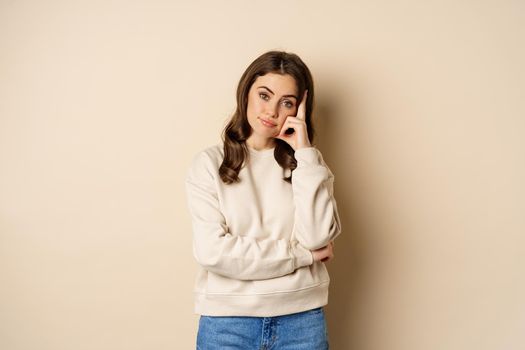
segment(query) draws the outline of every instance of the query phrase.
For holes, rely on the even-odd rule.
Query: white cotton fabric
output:
[[[281,168],[274,157],[274,148],[260,151],[249,148],[249,156],[239,174],[240,183],[224,184],[217,173],[223,159],[223,144],[216,144],[198,152],[193,158],[185,180],[188,207],[192,222],[193,240],[193,253],[199,268],[194,287],[196,314],[214,316],[252,316],[269,317],[299,312],[326,305],[328,301],[329,274],[323,262],[314,262],[311,250],[324,247],[341,233],[341,225],[333,192],[334,176],[324,161],[320,151],[314,146],[295,150],[297,167],[292,173],[292,185],[282,179],[291,172]]]

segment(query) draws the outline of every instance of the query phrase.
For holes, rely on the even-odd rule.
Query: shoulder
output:
[[[306,147],[298,149],[294,151],[294,156],[298,163],[298,165],[321,165],[326,166],[326,163],[320,150],[315,146],[309,146],[311,147]]]
[[[324,167],[328,173],[329,177],[333,178],[334,176],[331,170],[325,161],[323,155],[318,147],[314,145],[314,146],[307,147],[298,149],[295,151],[294,156],[297,162],[297,168],[305,168]]]
[[[188,169],[186,179],[208,177],[214,178],[218,174],[218,170],[223,160],[223,148],[222,144],[215,144],[200,150],[193,155]]]
[[[203,149],[194,154],[192,160],[191,165],[198,165],[204,163],[208,163],[208,165],[216,165],[217,169],[223,161],[223,156],[224,152],[222,144],[214,144]]]

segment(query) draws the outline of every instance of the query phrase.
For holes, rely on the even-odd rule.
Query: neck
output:
[[[252,149],[259,150],[264,150],[273,148],[277,145],[274,139],[259,140],[259,141],[248,138],[246,141],[247,146],[251,147]]]

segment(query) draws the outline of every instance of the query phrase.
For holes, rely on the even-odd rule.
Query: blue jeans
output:
[[[323,307],[293,314],[272,317],[218,316],[200,316],[197,337],[197,350],[231,350],[236,349],[245,350],[325,350],[329,348],[326,322]]]

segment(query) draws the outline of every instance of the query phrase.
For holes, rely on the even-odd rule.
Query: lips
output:
[[[272,122],[261,118],[258,119],[260,119],[262,124],[267,127],[274,127],[277,125]]]

